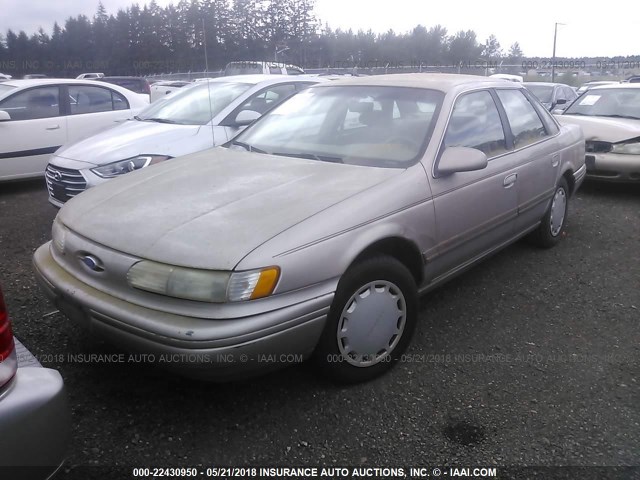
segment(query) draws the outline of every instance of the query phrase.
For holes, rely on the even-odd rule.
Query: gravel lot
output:
[[[50,238],[50,226],[57,210],[48,204],[42,181],[0,185],[0,278],[14,323],[15,334],[47,366],[60,370],[68,388],[74,425],[70,455],[63,478],[88,465],[188,466],[195,465],[455,465],[640,465],[640,187],[586,184],[573,201],[565,240],[553,250],[539,250],[521,241],[422,299],[419,326],[406,360],[385,376],[371,383],[346,388],[334,386],[316,377],[306,364],[254,380],[230,384],[209,384],[178,378],[142,364],[71,363],[66,355],[115,351],[96,341],[58,314],[37,287],[31,268],[31,255],[38,246]],[[95,478],[106,478],[95,469]]]

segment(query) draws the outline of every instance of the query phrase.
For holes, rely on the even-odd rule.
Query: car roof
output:
[[[12,79],[2,83],[14,86],[18,88],[25,88],[35,86],[58,84],[74,84],[95,85],[94,81],[90,79],[78,79],[56,78],[48,78],[44,79],[18,79],[16,80]]]
[[[592,87],[589,91],[603,90],[618,89],[640,89],[640,83],[615,83],[617,84],[600,85]]]
[[[540,86],[565,86],[570,87],[570,86],[565,84],[552,82],[525,82],[523,83],[526,87],[527,85]]]
[[[300,81],[313,82],[321,82],[325,80],[317,77],[314,77],[302,75],[290,76],[292,75],[270,74],[250,74],[248,75],[239,75],[218,77],[206,81],[211,82],[233,82],[246,83],[255,85],[262,84],[268,84],[287,83]]]
[[[103,76],[105,77],[100,77],[99,80],[116,79],[130,79],[143,80],[147,80],[143,77],[135,76]]]
[[[409,87],[431,89],[446,91],[450,90],[456,87],[466,86],[497,87],[502,88],[507,87],[516,88],[520,88],[521,84],[517,82],[506,82],[505,80],[481,76],[460,74],[430,73],[411,73],[407,74],[396,74],[376,75],[364,77],[354,77],[334,80],[326,84],[326,86],[340,86],[344,85],[363,86],[388,86]]]

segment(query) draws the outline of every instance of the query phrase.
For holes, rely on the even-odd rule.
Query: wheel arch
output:
[[[412,241],[406,238],[398,236],[389,236],[375,241],[362,250],[352,261],[350,266],[372,257],[383,255],[389,256],[399,261],[408,269],[415,281],[418,288],[423,280],[423,257],[417,245]]]

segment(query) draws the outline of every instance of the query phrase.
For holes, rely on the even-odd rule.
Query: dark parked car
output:
[[[94,80],[98,81],[105,82],[121,86],[130,90],[136,93],[150,95],[150,87],[149,83],[146,79],[142,77],[120,76],[111,76],[107,77],[97,78]]]
[[[563,110],[577,98],[577,93],[569,86],[564,84],[544,82],[525,82],[524,84],[525,88],[535,95],[538,99],[549,111],[556,110]]]

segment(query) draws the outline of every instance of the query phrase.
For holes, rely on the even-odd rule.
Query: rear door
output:
[[[67,141],[67,125],[60,102],[61,92],[59,85],[47,85],[19,91],[0,102],[0,110],[4,110],[11,116],[11,120],[0,122],[0,179],[4,180],[34,177],[43,175],[50,155]]]
[[[555,136],[558,132],[557,126],[540,104],[536,107],[522,89],[501,89],[496,92],[508,120],[507,125],[508,134],[512,136],[514,147],[513,156],[516,162],[519,187],[518,192],[518,219],[516,223],[516,231],[523,231],[537,224],[545,213],[550,199],[554,191],[560,162],[560,156]]]
[[[488,166],[483,170],[456,173],[440,176],[435,175],[431,181],[436,219],[437,248],[434,257],[430,261],[437,277],[456,270],[506,242],[513,237],[517,210],[517,193],[519,185],[514,158],[510,153],[510,147],[494,97],[488,89],[461,95],[455,103],[440,150],[440,155],[448,147],[457,146],[475,148],[484,152],[488,159]]]
[[[67,116],[68,136],[68,142],[72,143],[112,127],[125,120],[131,116],[129,101],[123,95],[107,86],[71,84],[63,86],[64,97],[67,101],[65,107]]]

